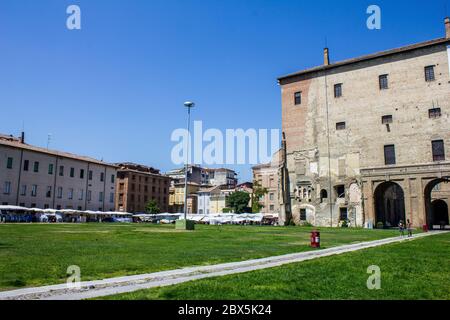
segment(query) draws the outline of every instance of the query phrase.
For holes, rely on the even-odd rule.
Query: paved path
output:
[[[88,282],[81,282],[81,289],[70,289],[64,284],[32,288],[28,288],[10,291],[0,292],[0,300],[76,300],[93,298],[129,292],[156,287],[166,286],[199,279],[240,273],[262,269],[270,268],[292,263],[310,260],[322,257],[330,256],[388,244],[412,240],[438,234],[448,233],[445,231],[416,234],[411,238],[405,238],[397,237],[340,246],[321,250],[317,250],[238,262],[207,266],[193,267],[167,271],[131,276],[120,277]]]

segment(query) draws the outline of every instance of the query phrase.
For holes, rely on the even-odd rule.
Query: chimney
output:
[[[23,131],[22,130],[20,140],[23,145],[25,142],[25,132]]]
[[[446,17],[445,20],[446,37],[446,39],[450,39],[450,17]]]
[[[327,66],[330,64],[329,51],[329,49],[328,48],[324,48],[324,65]]]

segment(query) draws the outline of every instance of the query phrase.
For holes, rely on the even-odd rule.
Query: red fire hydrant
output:
[[[311,247],[316,248],[320,248],[320,232],[316,230],[315,230],[311,232]]]

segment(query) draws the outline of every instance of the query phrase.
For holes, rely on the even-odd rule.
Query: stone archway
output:
[[[438,199],[440,200],[435,200],[431,203],[432,215],[431,219],[432,223],[433,226],[437,225],[441,226],[442,225],[449,225],[449,214],[448,207],[447,203],[443,200]]]
[[[404,192],[402,188],[399,184],[392,182],[384,182],[379,185],[374,192],[375,212],[376,224],[382,222],[384,227],[397,227],[400,221],[405,222],[406,216],[405,211],[405,207]]]
[[[426,219],[426,223],[431,230],[435,226],[440,226],[443,222],[445,225],[449,225],[449,219],[448,204],[444,200],[440,199],[432,199],[432,193],[436,186],[446,183],[445,184],[449,183],[449,178],[439,178],[431,181],[427,184],[424,190],[425,209]]]

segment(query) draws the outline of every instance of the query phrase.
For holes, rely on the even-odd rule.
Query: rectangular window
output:
[[[388,89],[388,75],[386,74],[384,75],[380,75],[379,78],[379,86],[380,90],[384,90]]]
[[[269,198],[272,202],[274,199],[274,194],[272,193],[270,193]]]
[[[425,80],[428,82],[434,81],[435,80],[435,76],[434,67],[436,66],[426,66],[425,69]]]
[[[110,193],[110,203],[114,203],[114,193]]]
[[[113,175],[115,174],[111,175],[111,183],[114,183],[115,181],[115,175]]]
[[[13,159],[12,157],[8,157],[7,160],[7,169],[12,169],[13,167]]]
[[[89,190],[88,189],[87,194],[86,198],[87,196],[87,201],[91,201],[92,197],[92,193],[91,190]]]
[[[434,119],[441,117],[441,109],[439,108],[431,108],[433,109],[429,109],[429,118]]]
[[[24,164],[23,169],[24,171],[28,171],[29,169],[29,160],[24,160]]]
[[[336,123],[336,130],[345,130],[346,128],[346,122],[338,122],[340,123]]]
[[[99,192],[99,202],[103,202],[104,197],[103,192]]]
[[[336,193],[337,198],[345,198],[345,186],[343,185],[338,185],[335,187]]]
[[[11,192],[11,182],[7,181],[4,184],[4,188],[3,192],[5,195],[9,195]]]
[[[393,145],[387,145],[383,147],[385,148],[384,149],[385,165],[392,165],[396,164],[395,146]]]
[[[27,186],[26,185],[22,185],[21,188],[20,195],[22,196],[26,196],[27,188]]]
[[[46,196],[47,198],[51,198],[52,188],[51,186],[48,186],[46,190]]]
[[[300,209],[300,221],[305,221],[307,220],[306,209]]]
[[[75,174],[75,168],[70,168],[70,177],[73,178],[74,178]]]
[[[434,140],[436,141],[432,141],[432,147],[433,161],[443,161],[445,160],[445,156],[444,141],[442,140]]]
[[[51,175],[53,174],[54,166],[53,164],[49,164],[48,170],[48,174]]]
[[[91,180],[93,179],[93,172],[91,169],[88,174],[89,175],[88,179]]]
[[[83,200],[84,196],[84,190],[83,189],[79,189],[79,196],[78,200],[81,200],[79,201]]]
[[[337,84],[335,85],[334,86],[334,94],[335,98],[343,97],[342,96],[342,84]]]
[[[68,199],[71,200],[73,199],[74,191],[74,189],[73,188],[69,188],[68,195]]]
[[[391,115],[384,115],[386,116],[382,116],[382,124],[391,124],[393,121],[393,116]]]
[[[101,172],[100,177],[100,181],[103,182],[104,182],[104,174],[105,173]]]
[[[294,101],[295,105],[300,105],[302,102],[302,92],[296,92],[294,95]]]
[[[80,179],[84,179],[84,169],[80,169]]]
[[[32,185],[31,194],[32,197],[36,197],[37,195],[37,185]]]
[[[59,176],[64,176],[64,166],[60,166],[59,169]]]
[[[57,192],[57,197],[60,199],[62,199],[63,195],[63,189],[62,187],[58,187]]]
[[[270,208],[271,213],[272,212],[276,209],[274,209],[274,205],[270,205],[269,210]]]
[[[39,171],[39,162],[34,162],[34,168],[33,168],[35,173],[38,173]]]

